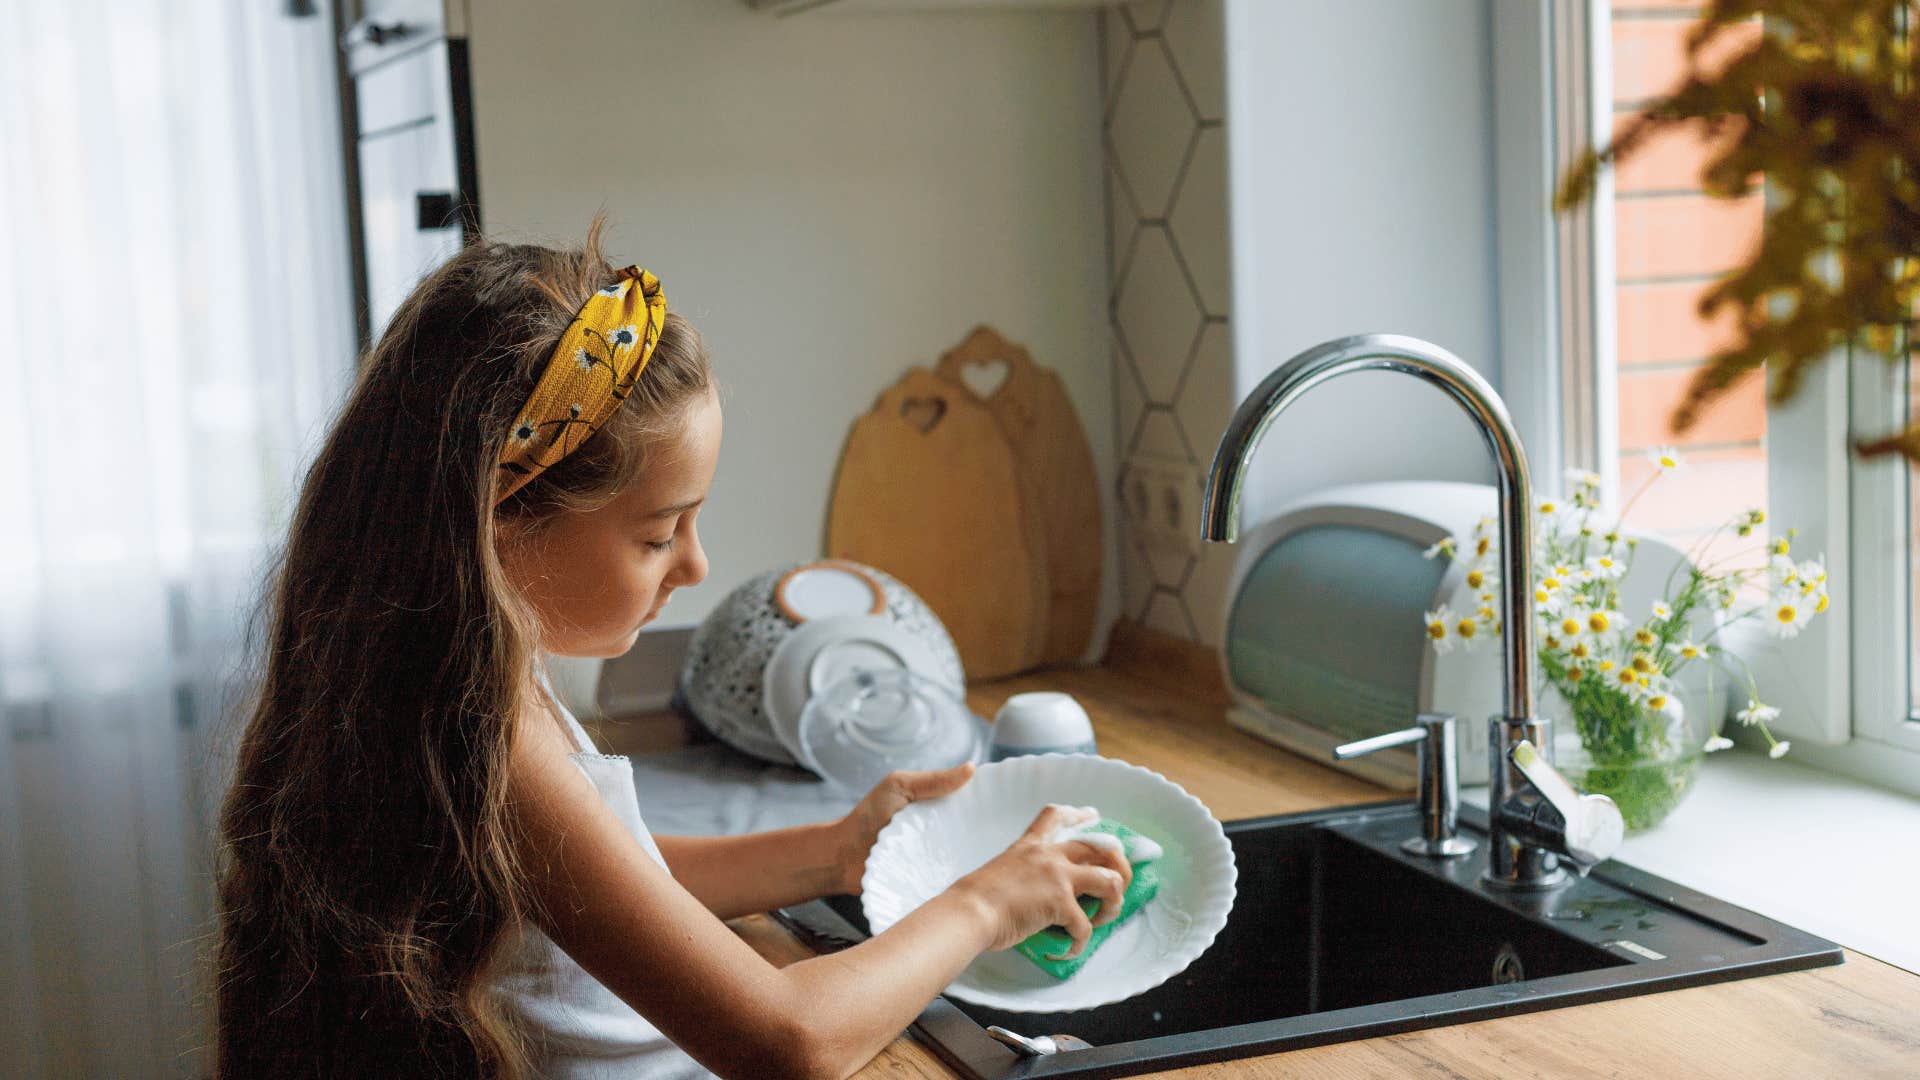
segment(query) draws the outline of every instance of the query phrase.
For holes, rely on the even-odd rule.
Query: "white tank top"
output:
[[[677,1080],[713,1076],[576,962],[536,926],[525,923],[510,931],[492,983],[508,1019],[526,1035],[536,1074],[557,1080]],[[577,719],[561,704],[561,713],[583,750],[569,755],[629,831],[663,870],[667,866],[640,815],[631,764],[626,757],[599,754]]]

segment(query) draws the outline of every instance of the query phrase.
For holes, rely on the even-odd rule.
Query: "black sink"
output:
[[[1505,893],[1478,882],[1487,861],[1483,814],[1463,809],[1463,832],[1480,843],[1468,858],[1436,860],[1407,855],[1397,845],[1418,829],[1412,804],[1393,803],[1227,823],[1239,873],[1238,899],[1227,924],[1205,954],[1165,984],[1126,1001],[1072,1013],[1011,1013],[941,997],[914,1024],[915,1035],[968,1077],[1118,1076],[1842,962],[1838,946],[1616,862],[1603,863],[1591,876],[1543,893]],[[785,910],[778,916],[820,950],[844,947],[868,934],[857,897],[835,897]],[[1074,1034],[1095,1048],[1023,1059],[984,1032],[991,1024],[1029,1035]]]

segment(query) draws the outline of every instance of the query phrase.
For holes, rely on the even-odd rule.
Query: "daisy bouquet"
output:
[[[1613,796],[1631,828],[1644,828],[1663,818],[1690,786],[1702,754],[1732,745],[1708,724],[1689,728],[1676,689],[1676,677],[1692,665],[1730,660],[1750,693],[1736,720],[1757,730],[1776,759],[1790,747],[1768,727],[1780,710],[1761,701],[1751,671],[1719,642],[1731,626],[1760,621],[1777,637],[1794,637],[1829,604],[1824,560],[1794,561],[1791,530],[1766,542],[1759,533],[1767,517],[1759,508],[1743,511],[1697,543],[1674,569],[1647,612],[1623,611],[1621,583],[1633,567],[1639,541],[1623,534],[1620,521],[1650,486],[1684,465],[1677,452],[1663,447],[1649,455],[1655,468],[1616,516],[1602,513],[1598,475],[1572,472],[1567,498],[1542,500],[1534,509],[1534,616],[1538,667],[1567,703],[1587,761],[1562,766],[1585,790]],[[1462,612],[1447,604],[1426,614],[1426,636],[1439,653],[1499,636],[1499,562],[1494,520],[1484,517],[1469,535],[1443,538],[1425,554],[1464,562],[1464,582],[1473,607]],[[1729,537],[1737,541],[1724,553],[1716,541]]]

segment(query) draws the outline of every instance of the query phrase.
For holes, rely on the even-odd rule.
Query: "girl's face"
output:
[[[553,655],[611,658],[628,652],[642,627],[656,618],[675,589],[700,583],[709,568],[694,525],[714,475],[721,438],[721,412],[716,395],[711,392],[687,409],[682,435],[671,445],[656,449],[642,476],[622,489],[610,504],[592,512],[563,514],[527,538],[503,528],[498,551],[505,574],[537,612],[542,625],[541,648]]]

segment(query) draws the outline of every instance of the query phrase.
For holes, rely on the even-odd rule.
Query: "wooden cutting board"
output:
[[[935,371],[986,404],[1012,445],[1024,485],[1033,492],[1038,511],[1048,589],[1047,631],[1035,662],[1045,664],[1081,660],[1093,633],[1104,554],[1097,477],[1090,445],[1063,384],[1056,374],[1035,364],[1026,348],[1010,341],[989,326],[981,325],[939,359]]]
[[[873,565],[899,578],[926,601],[952,634],[968,679],[996,678],[1031,668],[1048,634],[1046,560],[1031,489],[1022,482],[1019,460],[991,411],[964,388],[924,368],[912,368],[851,428],[836,474],[828,520],[827,555]]]

